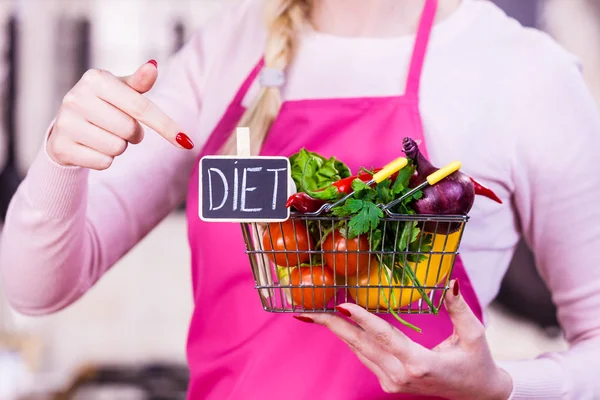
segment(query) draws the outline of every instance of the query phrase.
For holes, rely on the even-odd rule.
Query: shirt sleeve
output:
[[[540,273],[550,289],[558,311],[558,316],[570,349],[561,353],[546,354],[535,360],[508,362],[499,364],[513,377],[514,389],[511,399],[600,399],[600,381],[597,376],[600,365],[600,266],[600,162],[600,116],[576,63],[566,62],[562,59],[541,60],[543,65],[530,71],[528,82],[523,82],[521,95],[514,97],[518,109],[503,126],[508,130],[516,130],[515,148],[513,161],[514,201],[523,235],[533,250]]]
[[[109,170],[98,172],[76,167],[61,166],[50,159],[43,146],[12,201],[0,243],[0,275],[7,299],[18,312],[31,315],[51,313],[66,307],[84,294],[117,261],[184,200],[189,176],[199,149],[206,139],[197,135],[196,126],[202,107],[204,66],[203,39],[199,31],[169,63],[159,66],[159,80],[147,96],[177,122],[186,134],[192,137],[196,145],[196,151],[188,151],[176,148],[155,132],[145,127],[145,137],[141,144],[129,146],[125,154],[116,158]]]

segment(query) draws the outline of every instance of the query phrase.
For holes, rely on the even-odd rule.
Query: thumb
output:
[[[139,67],[136,72],[132,75],[125,77],[120,78],[120,80],[139,93],[143,94],[151,90],[155,83],[158,77],[158,70],[157,63],[155,60],[151,60]]]
[[[475,315],[460,292],[458,279],[450,282],[450,290],[445,299],[444,303],[454,327],[455,334],[458,338],[460,343],[468,345],[475,344],[485,337],[485,329],[483,325]]]

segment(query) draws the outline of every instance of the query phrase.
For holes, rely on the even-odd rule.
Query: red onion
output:
[[[436,184],[432,186],[428,186],[423,189],[423,197],[413,203],[413,208],[418,214],[437,215],[467,215],[473,206],[475,195],[475,190],[473,182],[467,175],[457,171]],[[415,179],[411,181],[411,187],[415,187],[424,182],[428,176],[439,169],[431,164],[421,153],[415,141],[409,138],[405,138],[403,142],[403,150],[407,157],[413,161],[416,167],[417,175]],[[449,233],[458,229],[459,224],[433,223],[426,223],[425,230],[430,232],[435,231],[439,233]]]

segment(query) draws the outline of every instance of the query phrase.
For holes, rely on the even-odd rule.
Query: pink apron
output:
[[[417,399],[422,397],[385,394],[374,375],[361,363],[346,345],[325,328],[297,321],[288,314],[273,314],[263,311],[249,264],[239,224],[202,222],[198,217],[198,172],[196,168],[190,179],[188,205],[189,239],[192,252],[192,271],[195,308],[190,327],[187,352],[191,373],[189,399],[241,400],[368,399]],[[361,166],[378,167],[402,155],[402,139],[405,135],[422,141],[422,150],[426,152],[418,97],[421,72],[437,6],[437,0],[427,0],[416,41],[405,95],[391,97],[285,101],[262,150],[262,155],[290,156],[303,147],[328,157],[335,156],[346,162],[354,172]],[[237,125],[244,111],[242,100],[263,66],[262,60],[249,75],[203,149],[201,156],[215,154]],[[401,326],[390,316],[382,316],[422,345],[432,348],[452,334],[453,326],[444,309],[438,316],[406,316],[407,320],[423,328],[424,333],[418,334]],[[481,320],[481,309],[460,258],[456,259],[453,277],[460,279],[461,293]]]

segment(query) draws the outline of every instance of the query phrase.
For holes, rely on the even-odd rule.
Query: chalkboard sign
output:
[[[243,157],[221,156],[205,156],[200,161],[200,174],[199,217],[205,221],[240,222],[266,222],[285,221],[290,217],[289,209],[285,206],[290,193],[291,174],[289,160],[284,157]]]

